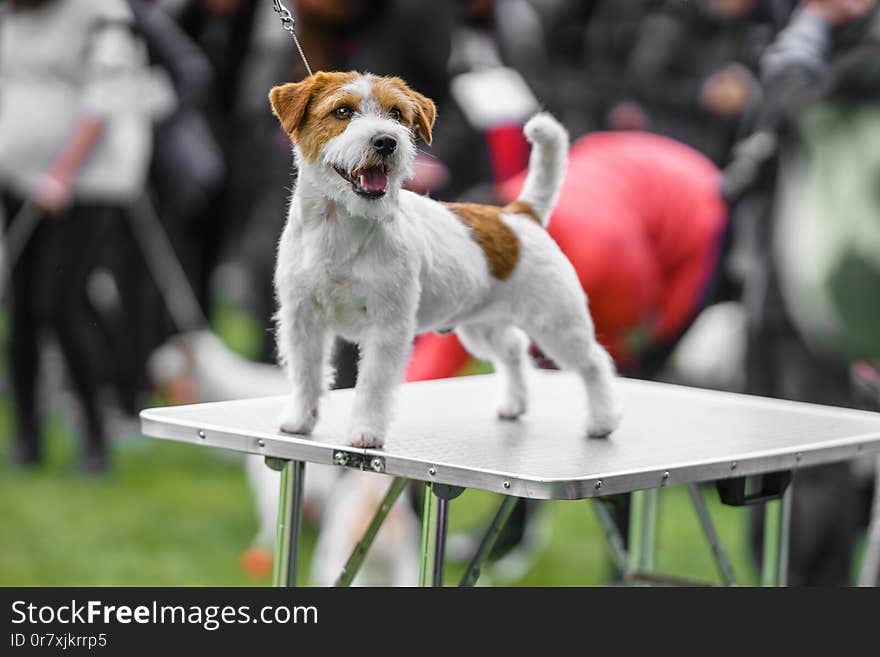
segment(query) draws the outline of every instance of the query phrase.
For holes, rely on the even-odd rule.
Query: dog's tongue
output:
[[[381,167],[371,167],[360,171],[358,177],[358,186],[363,190],[369,192],[375,192],[384,191],[387,186],[387,176]]]

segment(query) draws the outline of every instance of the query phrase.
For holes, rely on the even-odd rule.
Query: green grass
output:
[[[212,306],[213,310],[211,323],[213,331],[222,337],[226,346],[240,355],[252,359],[258,358],[266,340],[270,339],[271,335],[261,323],[253,318],[250,314],[223,299],[221,294],[217,297]]]
[[[0,521],[5,529],[0,536],[0,585],[234,585],[250,583],[238,568],[237,561],[255,528],[247,486],[239,464],[215,459],[208,450],[138,439],[122,442],[115,451],[112,473],[103,477],[89,477],[76,472],[72,442],[60,431],[52,431],[47,467],[29,472],[0,468]]]

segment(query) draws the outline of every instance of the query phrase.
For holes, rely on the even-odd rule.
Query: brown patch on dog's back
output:
[[[535,212],[532,206],[527,202],[520,200],[515,200],[502,208],[501,212],[505,214],[517,214],[527,216],[539,225],[543,225],[541,219]]]
[[[444,203],[462,222],[470,228],[476,241],[484,252],[492,276],[499,280],[505,280],[510,277],[519,261],[520,251],[520,242],[515,232],[505,224],[500,215],[508,210],[499,207],[468,203]]]

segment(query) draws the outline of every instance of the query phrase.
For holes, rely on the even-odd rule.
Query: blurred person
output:
[[[548,45],[553,55],[554,67],[560,69],[558,93],[563,117],[573,136],[604,129],[642,129],[646,123],[643,109],[627,101],[627,65],[642,35],[642,26],[649,12],[657,2],[651,0],[535,0],[548,16],[551,36]],[[608,122],[613,110],[617,107],[624,116],[613,122]]]
[[[639,26],[637,39],[624,66],[619,72],[624,80],[621,103],[612,107],[608,115],[609,127],[649,130],[675,138],[698,149],[719,165],[724,164],[737,133],[740,119],[757,92],[757,81],[752,72],[757,68],[757,58],[772,38],[773,30],[759,0],[700,0],[696,2],[665,2],[647,14]]]
[[[866,300],[880,288],[880,271],[876,259],[878,236],[873,228],[878,212],[876,193],[876,140],[880,135],[880,118],[874,109],[880,89],[876,63],[880,57],[880,24],[874,0],[810,0],[803,2],[762,59],[763,98],[750,133],[735,149],[736,156],[725,171],[725,195],[736,202],[734,264],[743,279],[743,301],[748,312],[747,391],[787,399],[847,406],[862,406],[852,390],[852,360],[880,358],[876,318]],[[795,585],[844,585],[850,583],[855,544],[861,533],[869,491],[855,475],[849,462],[800,470],[796,478],[792,510],[789,582]],[[759,561],[762,508],[751,515],[752,546]]]
[[[289,152],[265,103],[266,89],[286,78],[293,61],[293,45],[288,33],[282,29],[271,3],[248,0],[163,0],[161,4],[195,45],[201,59],[207,59],[208,79],[200,85],[197,99],[191,90],[186,96],[196,102],[186,103],[177,132],[187,134],[192,158],[202,161],[202,170],[211,177],[196,176],[195,189],[200,192],[185,214],[175,218],[178,236],[186,238],[189,267],[204,314],[220,325],[234,324],[244,353],[267,362],[273,359],[271,341],[266,338],[272,307],[270,285],[271,259],[265,256],[274,250],[285,200],[274,191],[289,182]],[[156,183],[161,208],[164,187],[170,182],[171,200],[176,206],[177,187],[186,193],[194,186],[174,175],[180,164],[175,151],[175,132],[167,131],[169,138],[156,143],[169,145],[166,174]]]
[[[220,133],[235,110],[240,92],[240,85],[246,82],[243,76],[244,66],[253,41],[253,29],[257,9],[264,4],[254,0],[186,0],[168,8],[182,29],[202,50],[210,63],[215,78],[209,89],[209,97],[207,104],[209,119],[215,132]],[[235,135],[217,134],[219,141]]]
[[[149,353],[173,331],[174,318],[168,312],[167,290],[161,291],[155,277],[155,254],[146,254],[144,240],[164,239],[154,231],[164,232],[173,248],[164,255],[178,260],[201,306],[192,315],[207,314],[207,300],[202,285],[202,252],[197,220],[215,190],[223,173],[222,156],[205,123],[202,112],[212,77],[209,63],[198,48],[180,29],[166,12],[150,0],[127,0],[133,14],[133,28],[144,44],[154,80],[164,73],[162,91],[165,95],[162,111],[154,116],[151,165],[149,169],[149,190],[145,196],[150,200],[125,209],[126,221],[115,222],[114,228],[99,256],[99,273],[91,277],[90,293],[114,353],[116,400],[130,419],[137,413],[146,384],[145,365]],[[148,235],[134,229],[134,222],[144,222],[137,214],[151,206],[155,207],[155,219]]]
[[[150,178],[155,190],[159,209],[205,311],[207,307],[206,292],[200,285],[207,276],[203,271],[199,232],[193,224],[216,191],[225,173],[223,157],[204,117],[214,80],[211,64],[198,45],[189,38],[166,11],[155,0],[128,0],[133,12],[136,30],[145,43],[150,62],[168,74],[174,93],[174,108],[158,121],[154,133],[154,149]]]
[[[556,94],[560,112],[573,137],[603,129],[626,130],[644,129],[647,124],[645,110],[630,98],[627,66],[642,37],[643,25],[650,13],[656,11],[663,0],[530,0],[542,17],[547,35],[547,46],[556,75]]]
[[[528,0],[464,0],[461,4],[453,35],[449,66],[455,108],[466,120],[456,122],[457,135],[446,135],[442,146],[449,153],[448,158],[459,163],[452,175],[459,180],[458,196],[478,202],[496,203],[491,187],[522,171],[527,166],[528,146],[521,129],[526,120],[541,108],[556,113],[555,73],[550,61],[543,24],[537,11]],[[484,149],[473,148],[476,141],[486,144]]]
[[[462,0],[463,11],[454,38],[454,48],[460,52],[454,53],[450,66],[454,71],[463,65],[468,67],[506,64],[520,72],[539,97],[552,99],[553,104],[547,108],[550,112],[555,110],[555,101],[552,97],[554,76],[550,64],[545,30],[539,12],[529,0]]]
[[[254,174],[236,167],[237,155],[251,137],[250,128],[242,129],[236,121],[237,106],[242,84],[247,83],[243,73],[244,64],[251,49],[255,17],[258,8],[264,4],[255,0],[184,0],[176,3],[166,2],[165,6],[182,30],[198,47],[210,65],[211,79],[201,103],[211,138],[219,149],[222,170],[202,203],[190,217],[191,233],[194,243],[200,244],[197,294],[210,314],[212,276],[222,257],[224,245],[238,235],[252,197],[248,186]],[[239,174],[245,174],[240,183]]]
[[[11,327],[8,345],[16,420],[13,460],[23,466],[39,463],[42,456],[38,402],[36,397],[41,329],[50,329],[58,340],[85,419],[82,466],[87,472],[106,469],[108,458],[106,436],[96,397],[99,365],[107,346],[95,327],[96,317],[85,290],[98,250],[122,207],[142,191],[150,154],[150,132],[136,84],[145,62],[132,28],[132,15],[124,0],[97,3],[86,0],[10,0],[0,18],[0,186],[4,208],[12,229],[33,211],[38,223],[11,270]]]

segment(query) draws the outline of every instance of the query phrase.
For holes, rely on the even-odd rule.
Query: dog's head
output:
[[[307,168],[317,176],[325,193],[352,210],[361,212],[396,194],[402,184],[412,176],[416,150],[415,143],[416,133],[429,145],[436,112],[434,102],[413,90],[401,79],[348,72],[319,72],[299,82],[274,87],[269,95],[273,111],[296,148],[299,169]]]

